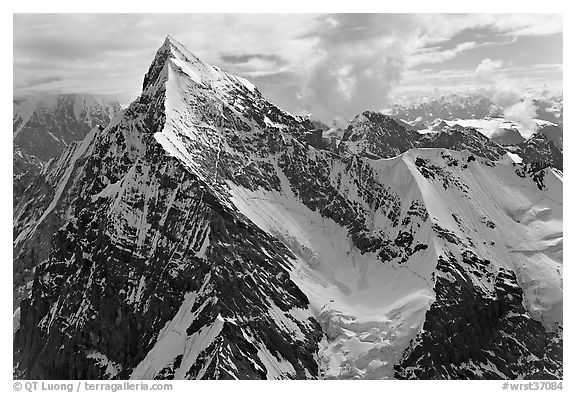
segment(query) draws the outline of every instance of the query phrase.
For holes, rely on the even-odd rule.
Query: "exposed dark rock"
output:
[[[422,331],[405,353],[403,359],[395,368],[395,378],[403,379],[562,379],[562,339],[553,332],[547,332],[542,325],[531,318],[522,304],[523,295],[513,272],[501,269],[494,278],[494,292],[488,296],[477,288],[470,279],[462,275],[452,258],[439,260],[439,267],[442,273],[437,279],[435,290],[437,298],[429,311]]]

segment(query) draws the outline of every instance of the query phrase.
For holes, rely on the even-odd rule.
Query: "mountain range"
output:
[[[29,180],[14,207],[14,377],[24,379],[556,379],[563,378],[562,151],[543,134],[510,148],[500,145],[473,128],[453,125],[425,135],[407,128],[392,117],[370,111],[358,115],[342,133],[289,113],[268,101],[250,81],[207,64],[171,37],[165,38],[144,78],[141,95],[123,111],[100,110],[109,118],[107,124],[90,124],[91,129],[80,142],[56,137],[66,148],[43,165],[40,173]],[[22,163],[32,156],[47,158],[43,150],[23,150]],[[24,131],[22,115],[15,120],[15,143]]]
[[[104,127],[122,110],[116,99],[106,96],[79,94],[38,94],[14,100],[13,113],[13,180],[14,184],[13,201],[17,204],[24,189],[31,181],[33,177],[39,175],[43,168],[50,159],[59,155],[70,145],[77,141],[82,141],[93,127]]]

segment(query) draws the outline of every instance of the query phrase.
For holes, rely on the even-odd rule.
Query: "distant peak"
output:
[[[387,121],[394,120],[394,118],[390,115],[375,111],[365,111],[355,117],[355,120],[361,120],[366,119],[373,122],[382,121]]]

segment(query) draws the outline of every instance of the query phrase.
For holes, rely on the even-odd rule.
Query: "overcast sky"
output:
[[[454,91],[482,91],[505,106],[523,96],[556,93],[562,90],[562,16],[558,14],[325,14],[85,14],[14,14],[14,96],[40,92],[71,92],[115,94],[125,106],[140,93],[143,77],[166,35],[172,36],[205,61],[251,80],[265,96],[285,109],[300,114],[309,113],[326,121],[340,116],[350,117],[364,110],[381,110],[410,96],[441,94]]]

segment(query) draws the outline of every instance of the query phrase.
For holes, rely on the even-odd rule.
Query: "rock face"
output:
[[[224,179],[218,180],[219,173],[250,163],[222,152],[220,167],[215,137],[242,150],[248,139],[256,139],[251,130],[265,132],[265,120],[276,119],[299,126],[299,120],[281,112],[263,100],[255,89],[245,82],[200,62],[174,41],[167,39],[147,74],[142,96],[104,130],[94,129],[78,147],[69,149],[57,160],[51,161],[46,175],[29,189],[28,203],[16,207],[16,224],[20,231],[15,241],[19,264],[36,267],[30,298],[22,301],[20,327],[15,336],[17,375],[27,378],[267,378],[306,378],[319,374],[314,356],[322,331],[308,309],[308,299],[289,278],[291,251],[244,218],[224,198]],[[270,154],[267,147],[280,135],[259,136],[261,147],[250,143],[250,151]],[[183,116],[195,116],[184,129],[177,111]],[[306,128],[300,127],[294,133],[306,140]],[[186,111],[180,106],[187,97],[190,101]],[[220,100],[228,94],[229,101],[223,106]],[[247,105],[269,105],[257,110]],[[219,131],[231,133],[227,141]],[[274,180],[255,176],[261,182]],[[249,176],[239,182],[252,182]]]
[[[421,147],[434,148],[446,148],[459,151],[466,150],[471,152],[478,156],[487,158],[492,160],[496,160],[507,152],[501,146],[493,142],[487,137],[472,127],[463,127],[456,124],[448,128],[444,128],[442,131],[425,135],[421,143]]]
[[[16,378],[142,379],[464,378],[562,377],[561,339],[562,317],[562,180],[559,173],[549,168],[539,169],[503,164],[492,161],[501,147],[479,139],[473,131],[456,129],[425,137],[380,114],[366,112],[358,116],[332,147],[323,141],[322,130],[308,120],[288,114],[266,100],[251,83],[206,64],[169,36],[158,52],[144,80],[142,95],[104,129],[94,128],[85,139],[54,159],[24,192],[14,211],[14,265],[20,318],[14,338],[14,368]],[[456,325],[463,340],[453,338]]]
[[[13,152],[13,206],[17,205],[26,187],[32,182],[34,178],[40,174],[44,164],[37,158],[24,152],[19,147],[14,147]]]
[[[563,153],[557,145],[550,141],[546,135],[541,133],[535,133],[528,139],[525,142],[515,146],[508,146],[507,150],[520,156],[525,163],[530,163],[534,168],[541,169],[549,166],[563,171]]]
[[[120,106],[116,100],[110,98],[94,95],[66,94],[68,95],[45,95],[31,96],[16,106],[13,118],[13,145],[25,153],[31,155],[44,162],[59,154],[69,145],[76,141],[81,141],[94,126],[106,126],[112,118],[116,116],[121,110]]]
[[[490,139],[496,143],[503,145],[515,145],[523,143],[525,140],[516,128],[499,128],[491,134]]]
[[[338,146],[346,147],[347,154],[355,154],[375,158],[394,157],[408,150],[417,146],[421,136],[415,131],[410,130],[401,125],[394,119],[390,116],[384,115],[380,113],[367,111],[355,117],[346,130],[342,139],[343,143]]]
[[[461,275],[458,268],[449,261],[442,259],[439,265],[441,272],[436,282],[436,300],[429,311],[422,331],[396,368],[396,377],[401,379],[556,379],[562,376],[558,372],[562,367],[562,345],[559,336],[546,331],[543,325],[532,319],[522,303],[523,295],[514,272],[502,269],[492,276],[494,288],[490,298],[482,293],[470,282],[470,278]],[[447,325],[442,322],[448,320],[453,323]]]

